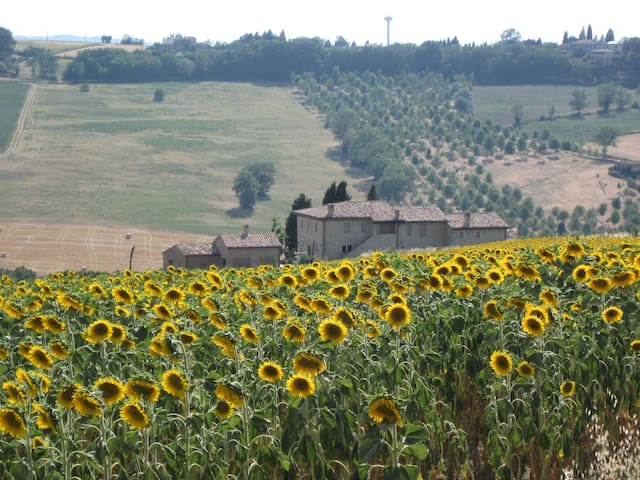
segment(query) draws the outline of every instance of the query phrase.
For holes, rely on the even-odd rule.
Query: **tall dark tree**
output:
[[[258,186],[255,177],[246,169],[242,169],[235,179],[234,178],[233,190],[239,201],[240,207],[248,209],[252,209],[256,202],[257,192]]]
[[[297,225],[296,221],[297,219],[293,212],[300,209],[309,208],[312,206],[312,200],[301,193],[294,201],[292,204],[292,210],[287,218],[285,225],[285,256],[289,258],[293,257],[297,249]]]
[[[334,202],[336,197],[336,183],[334,180],[325,192],[322,202],[323,205]]]
[[[379,199],[377,193],[375,184],[372,184],[367,194],[367,200],[370,201],[374,201]]]
[[[564,45],[568,43],[569,41],[568,35],[568,31],[565,31],[563,36],[562,43]]]
[[[589,24],[587,29],[586,38],[588,40],[593,40],[593,35],[592,26]]]
[[[610,42],[615,41],[615,38],[614,33],[612,29],[608,29],[608,30],[605,37],[605,42]]]
[[[351,196],[347,191],[347,183],[346,181],[342,181],[337,185],[336,190],[336,196],[334,202],[342,202],[351,200]]]

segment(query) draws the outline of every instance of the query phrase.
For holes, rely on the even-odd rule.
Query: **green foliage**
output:
[[[568,104],[575,110],[577,115],[580,115],[581,113],[586,107],[588,103],[586,90],[584,89],[576,89],[572,91],[571,98]]]
[[[617,137],[619,133],[617,129],[609,126],[605,126],[596,132],[594,139],[598,144],[602,146],[603,156],[606,157],[607,153],[608,146],[615,146]]]
[[[154,91],[153,100],[154,102],[159,103],[163,102],[165,98],[165,94],[163,90],[161,89],[157,89]]]
[[[270,162],[261,162],[252,164],[247,167],[246,168],[250,174],[254,176],[257,184],[257,195],[262,198],[266,198],[271,187],[274,184],[275,180],[276,169],[274,164]]]
[[[293,211],[312,207],[312,200],[301,193],[294,201],[291,207],[291,211],[287,218],[285,225],[285,240],[283,243],[285,247],[285,256],[289,258],[294,255],[297,249],[297,218],[294,214]]]
[[[338,184],[334,181],[327,189],[323,198],[322,203],[324,205],[331,203],[335,203],[347,201],[351,200],[351,195],[347,191],[347,182],[343,180]]]
[[[247,169],[242,169],[235,178],[233,184],[233,190],[238,199],[241,208],[249,209],[253,209],[256,202],[257,196],[258,184],[254,175]]]
[[[31,280],[36,278],[36,275],[34,271],[24,266],[20,266],[13,269],[0,268],[0,277],[5,275],[10,278],[17,282],[24,280]]]

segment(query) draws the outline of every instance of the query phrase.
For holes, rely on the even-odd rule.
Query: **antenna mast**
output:
[[[387,22],[387,46],[391,45],[390,44],[390,23],[392,19],[392,17],[391,16],[387,16],[383,19]]]

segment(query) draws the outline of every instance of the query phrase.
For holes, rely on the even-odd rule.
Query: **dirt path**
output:
[[[14,133],[8,148],[4,152],[0,153],[0,157],[7,157],[13,153],[16,150],[20,143],[21,138],[25,128],[31,123],[33,108],[37,100],[38,88],[37,84],[31,84],[30,88],[26,95],[22,110],[18,119]]]

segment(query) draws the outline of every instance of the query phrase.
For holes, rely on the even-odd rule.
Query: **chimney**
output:
[[[463,228],[470,228],[471,218],[471,213],[469,212],[464,212],[464,221]]]
[[[243,227],[243,232],[241,236],[241,238],[246,239],[249,233],[249,225],[247,224],[246,223]]]
[[[334,215],[334,205],[333,203],[329,203],[327,206],[327,216],[329,217],[333,217]]]

